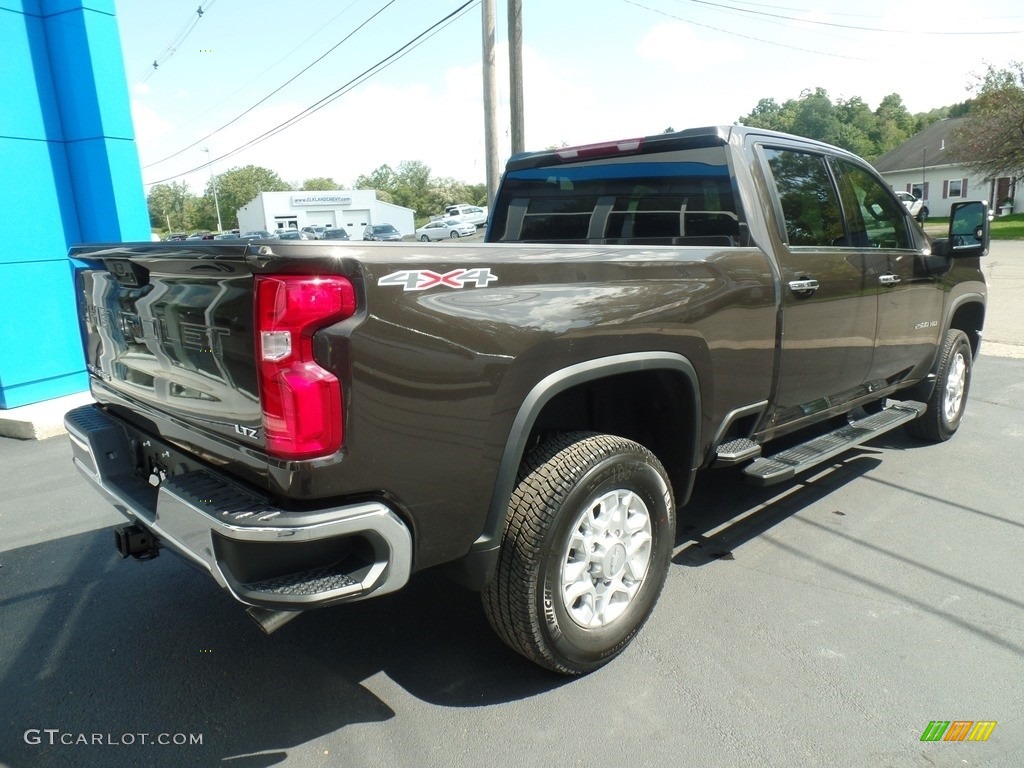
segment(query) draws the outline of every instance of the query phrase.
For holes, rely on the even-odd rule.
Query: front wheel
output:
[[[460,237],[460,234],[456,231],[453,230],[450,235],[451,240],[452,239],[456,239]]]
[[[565,674],[582,674],[600,667],[623,651],[649,617],[666,579],[674,538],[674,505],[667,475],[655,456],[641,445],[617,436],[570,432],[531,450],[522,463],[510,502],[496,574],[483,593],[484,610],[493,628],[509,647],[543,667]]]
[[[918,223],[924,224],[927,220],[929,215],[929,211],[927,207],[922,207],[917,216]]]
[[[936,380],[934,389],[927,403],[927,410],[922,416],[906,425],[907,430],[915,437],[934,442],[946,441],[955,434],[962,420],[966,405],[971,380],[973,359],[969,340],[963,331],[952,329],[947,332],[935,370]]]

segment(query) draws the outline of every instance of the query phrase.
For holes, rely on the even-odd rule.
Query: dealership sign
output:
[[[350,196],[346,195],[326,193],[311,193],[313,194],[291,195],[291,205],[296,206],[329,205],[347,206],[351,205],[352,201]]]

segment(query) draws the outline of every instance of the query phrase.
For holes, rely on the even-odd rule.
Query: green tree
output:
[[[812,92],[805,90],[798,101],[792,129],[795,134],[826,142],[836,144],[839,136],[840,120],[836,113],[826,90],[819,87]]]
[[[318,191],[339,190],[344,188],[330,177],[314,177],[304,180],[300,187],[300,191]]]
[[[465,202],[482,205],[486,203],[486,188],[484,184],[468,185],[449,177],[433,178],[429,167],[420,161],[403,161],[395,170],[387,164],[380,166],[368,175],[360,175],[353,184],[356,189],[376,190],[378,199],[405,207],[413,209],[418,223],[428,220],[431,215],[440,214],[446,205]]]
[[[975,76],[971,88],[976,94],[966,123],[955,133],[950,155],[968,165],[975,172],[988,178],[1007,176],[1017,178],[1024,175],[1024,63],[1014,60],[1005,69],[997,69],[990,63],[983,74]]]
[[[872,133],[872,139],[875,145],[875,155],[882,154],[900,145],[912,136],[917,131],[917,124],[904,105],[901,97],[894,93],[885,96],[875,111],[876,124],[875,129]]]
[[[377,168],[368,175],[359,175],[354,183],[354,189],[385,191],[390,194],[397,186],[397,175],[393,169],[387,163]]]
[[[483,206],[487,204],[487,187],[483,182],[478,184],[471,184],[466,186],[466,202],[479,206]]]
[[[222,223],[226,229],[238,228],[237,210],[243,207],[263,192],[280,191],[291,191],[291,186],[280,178],[276,172],[260,166],[250,165],[244,167],[231,169],[216,176],[217,191]],[[200,208],[207,228],[216,226],[216,213],[212,218],[212,222],[208,217],[207,203],[211,210],[214,204],[212,180],[207,183],[204,198],[209,200]]]
[[[792,133],[795,108],[795,103],[791,100],[782,105],[778,104],[773,98],[765,98],[760,100],[750,114],[739,119],[741,123],[749,126],[784,132]]]
[[[147,206],[152,227],[161,228],[167,227],[169,231],[183,231],[192,227],[192,222],[186,220],[186,212],[189,200],[194,198],[187,185],[179,182],[172,182],[168,184],[157,184],[152,187],[147,197]]]
[[[871,133],[876,125],[876,119],[869,106],[859,97],[853,97],[846,100],[841,99],[835,103],[835,115],[839,122],[838,133],[836,139],[837,144],[859,155],[866,157],[874,157],[877,153],[877,148],[871,138]]]
[[[475,203],[475,199],[466,184],[451,177],[434,178],[430,183],[429,194],[429,205],[425,215],[442,213],[445,206],[460,203]]]
[[[872,111],[862,98],[856,96],[832,102],[824,88],[803,91],[798,100],[789,99],[781,105],[770,97],[760,100],[752,112],[739,120],[742,124],[795,134],[840,146],[870,160],[902,143],[925,125],[909,114],[900,96],[894,93],[885,97],[876,110]]]

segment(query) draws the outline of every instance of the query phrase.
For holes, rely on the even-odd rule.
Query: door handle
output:
[[[891,274],[886,274],[879,276],[879,283],[883,285],[893,285],[897,284],[901,282],[901,278],[897,275]]]
[[[788,282],[789,289],[797,294],[802,294],[809,295],[819,289],[819,282],[815,279],[801,279]]]

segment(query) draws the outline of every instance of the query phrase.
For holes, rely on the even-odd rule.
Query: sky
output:
[[[345,186],[382,165],[420,160],[435,175],[474,184],[485,182],[482,67],[482,11],[479,1],[421,0],[115,0],[144,184],[183,181],[200,194],[211,173],[251,164],[272,168],[288,183],[325,175]],[[527,150],[655,134],[666,130],[736,122],[766,97],[781,103],[821,86],[834,99],[860,97],[874,110],[885,95],[898,92],[911,114],[967,100],[974,75],[1024,57],[1024,7],[1019,0],[987,0],[982,5],[962,0],[758,0],[522,0],[525,142]],[[496,0],[500,164],[510,156],[506,1]],[[315,104],[318,110],[258,143],[251,143]],[[402,56],[388,58],[412,41]]]

